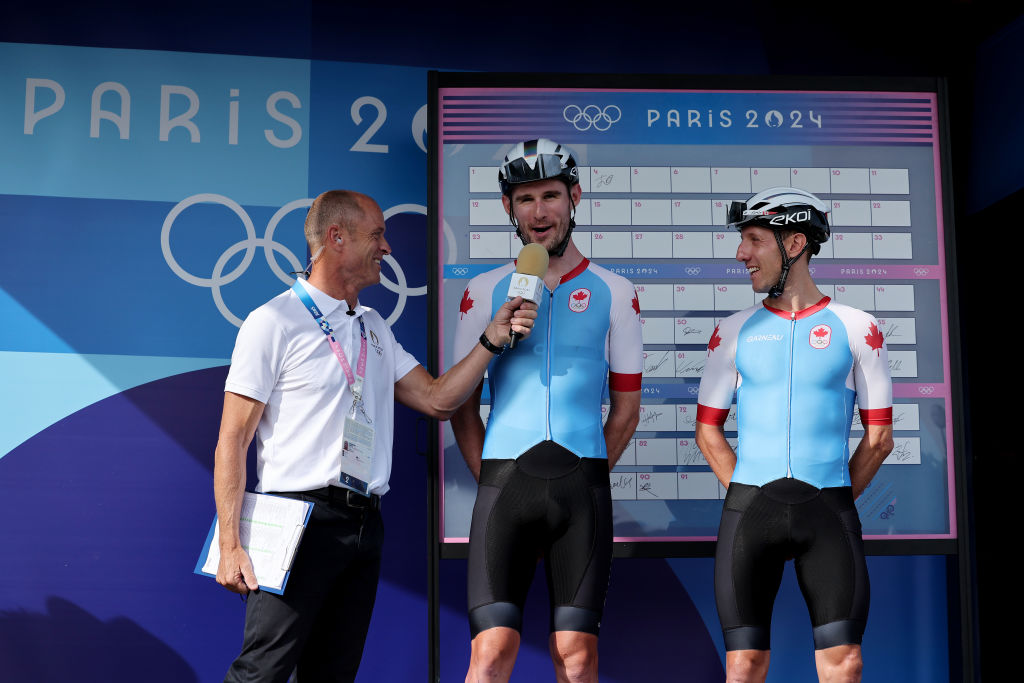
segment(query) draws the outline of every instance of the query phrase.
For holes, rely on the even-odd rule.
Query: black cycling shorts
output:
[[[521,631],[522,611],[538,560],[544,559],[551,608],[550,631],[579,631],[597,635],[607,591],[612,554],[612,518],[608,464],[606,459],[581,458],[552,441],[542,442],[516,459],[483,459],[479,484],[471,525],[468,568],[468,606],[472,637],[489,628],[502,626]]]
[[[731,483],[724,504],[715,557],[715,583],[716,601],[727,650],[770,650],[770,619],[786,561],[793,558],[799,585],[809,610],[814,631],[815,649],[861,642],[869,608],[869,585],[860,524],[850,486],[819,489],[797,479],[780,479],[760,487]]]

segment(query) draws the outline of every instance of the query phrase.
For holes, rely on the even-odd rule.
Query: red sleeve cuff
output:
[[[887,408],[871,409],[860,409],[861,421],[863,425],[888,425],[892,424],[892,407]]]
[[[707,406],[698,403],[696,421],[706,424],[720,427],[724,425],[729,414],[730,408],[720,409]]]
[[[639,391],[641,387],[642,373],[629,374],[621,373],[609,372],[609,390],[624,392],[635,391]]]

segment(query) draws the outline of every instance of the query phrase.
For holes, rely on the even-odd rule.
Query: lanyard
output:
[[[367,344],[364,321],[360,315],[358,319],[361,339],[356,371],[354,374],[343,349],[337,341],[332,327],[315,304],[309,294],[297,279],[293,285],[292,289],[306,307],[319,327],[324,333],[332,350],[340,363],[353,395],[352,414],[357,406],[369,425],[373,423],[363,408],[362,395],[362,389],[365,375],[367,352]]]

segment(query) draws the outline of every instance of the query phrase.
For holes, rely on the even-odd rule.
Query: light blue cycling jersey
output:
[[[732,481],[757,486],[785,477],[793,477],[819,488],[849,485],[849,435],[855,403],[859,406],[863,424],[892,424],[892,393],[886,346],[876,320],[870,314],[823,298],[816,305],[798,312],[783,311],[760,304],[728,317],[717,326],[708,345],[708,355],[699,391],[697,421],[722,426],[736,394],[739,447]]]
[[[552,292],[545,288],[538,306],[538,317],[529,337],[490,362],[488,374],[491,402],[482,458],[516,458],[543,440],[552,440],[580,457],[607,458],[601,419],[601,406],[606,387],[618,391],[638,391],[641,385],[642,347],[638,300],[632,282],[584,259],[579,266],[566,274]],[[514,263],[482,274],[471,281],[462,299],[456,333],[455,358],[462,358],[470,351],[498,308],[505,303]]]

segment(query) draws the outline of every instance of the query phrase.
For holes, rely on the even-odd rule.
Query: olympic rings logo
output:
[[[930,271],[926,268],[915,267],[913,271],[916,276],[921,277],[927,276]]]
[[[699,392],[699,387],[697,386],[691,385],[687,387],[687,390],[690,395],[697,395]]]
[[[700,275],[702,271],[702,267],[687,267],[685,270],[686,274],[690,276],[696,276]]]
[[[923,395],[929,395],[934,393],[935,389],[933,386],[927,385],[929,386],[920,386],[918,389],[919,393]]]
[[[284,216],[298,209],[308,209],[313,202],[312,198],[296,199],[282,206],[271,218],[262,237],[257,237],[255,227],[246,210],[233,200],[225,196],[211,193],[201,193],[185,198],[173,207],[163,222],[160,239],[162,254],[169,268],[180,278],[189,284],[210,289],[216,307],[223,317],[238,328],[243,320],[228,309],[220,289],[241,277],[252,263],[257,248],[262,248],[268,265],[276,277],[285,285],[291,286],[296,278],[280,268],[272,252],[279,252],[296,272],[303,271],[303,264],[290,249],[273,239],[274,233]],[[174,257],[170,244],[171,229],[182,212],[194,205],[203,203],[223,205],[237,215],[245,232],[245,238],[228,247],[218,258],[209,277],[202,277],[186,271]],[[398,294],[398,301],[394,310],[385,320],[390,326],[400,317],[409,296],[424,296],[427,290],[426,285],[410,289],[400,264],[389,254],[383,259],[394,271],[397,282],[393,282],[382,273],[381,284],[387,289]],[[414,204],[401,204],[384,212],[385,220],[398,213],[419,213],[426,216],[426,207]],[[231,258],[244,250],[244,254],[241,262],[230,272],[224,274],[224,269]]]
[[[568,105],[563,110],[563,117],[567,123],[571,123],[578,131],[586,131],[592,127],[599,131],[605,131],[621,119],[622,113],[620,108],[613,104],[602,108],[596,105],[588,105],[582,108],[576,105]]]
[[[456,276],[463,276],[468,275],[469,271],[469,267],[459,266],[453,266],[451,269],[452,274]]]

